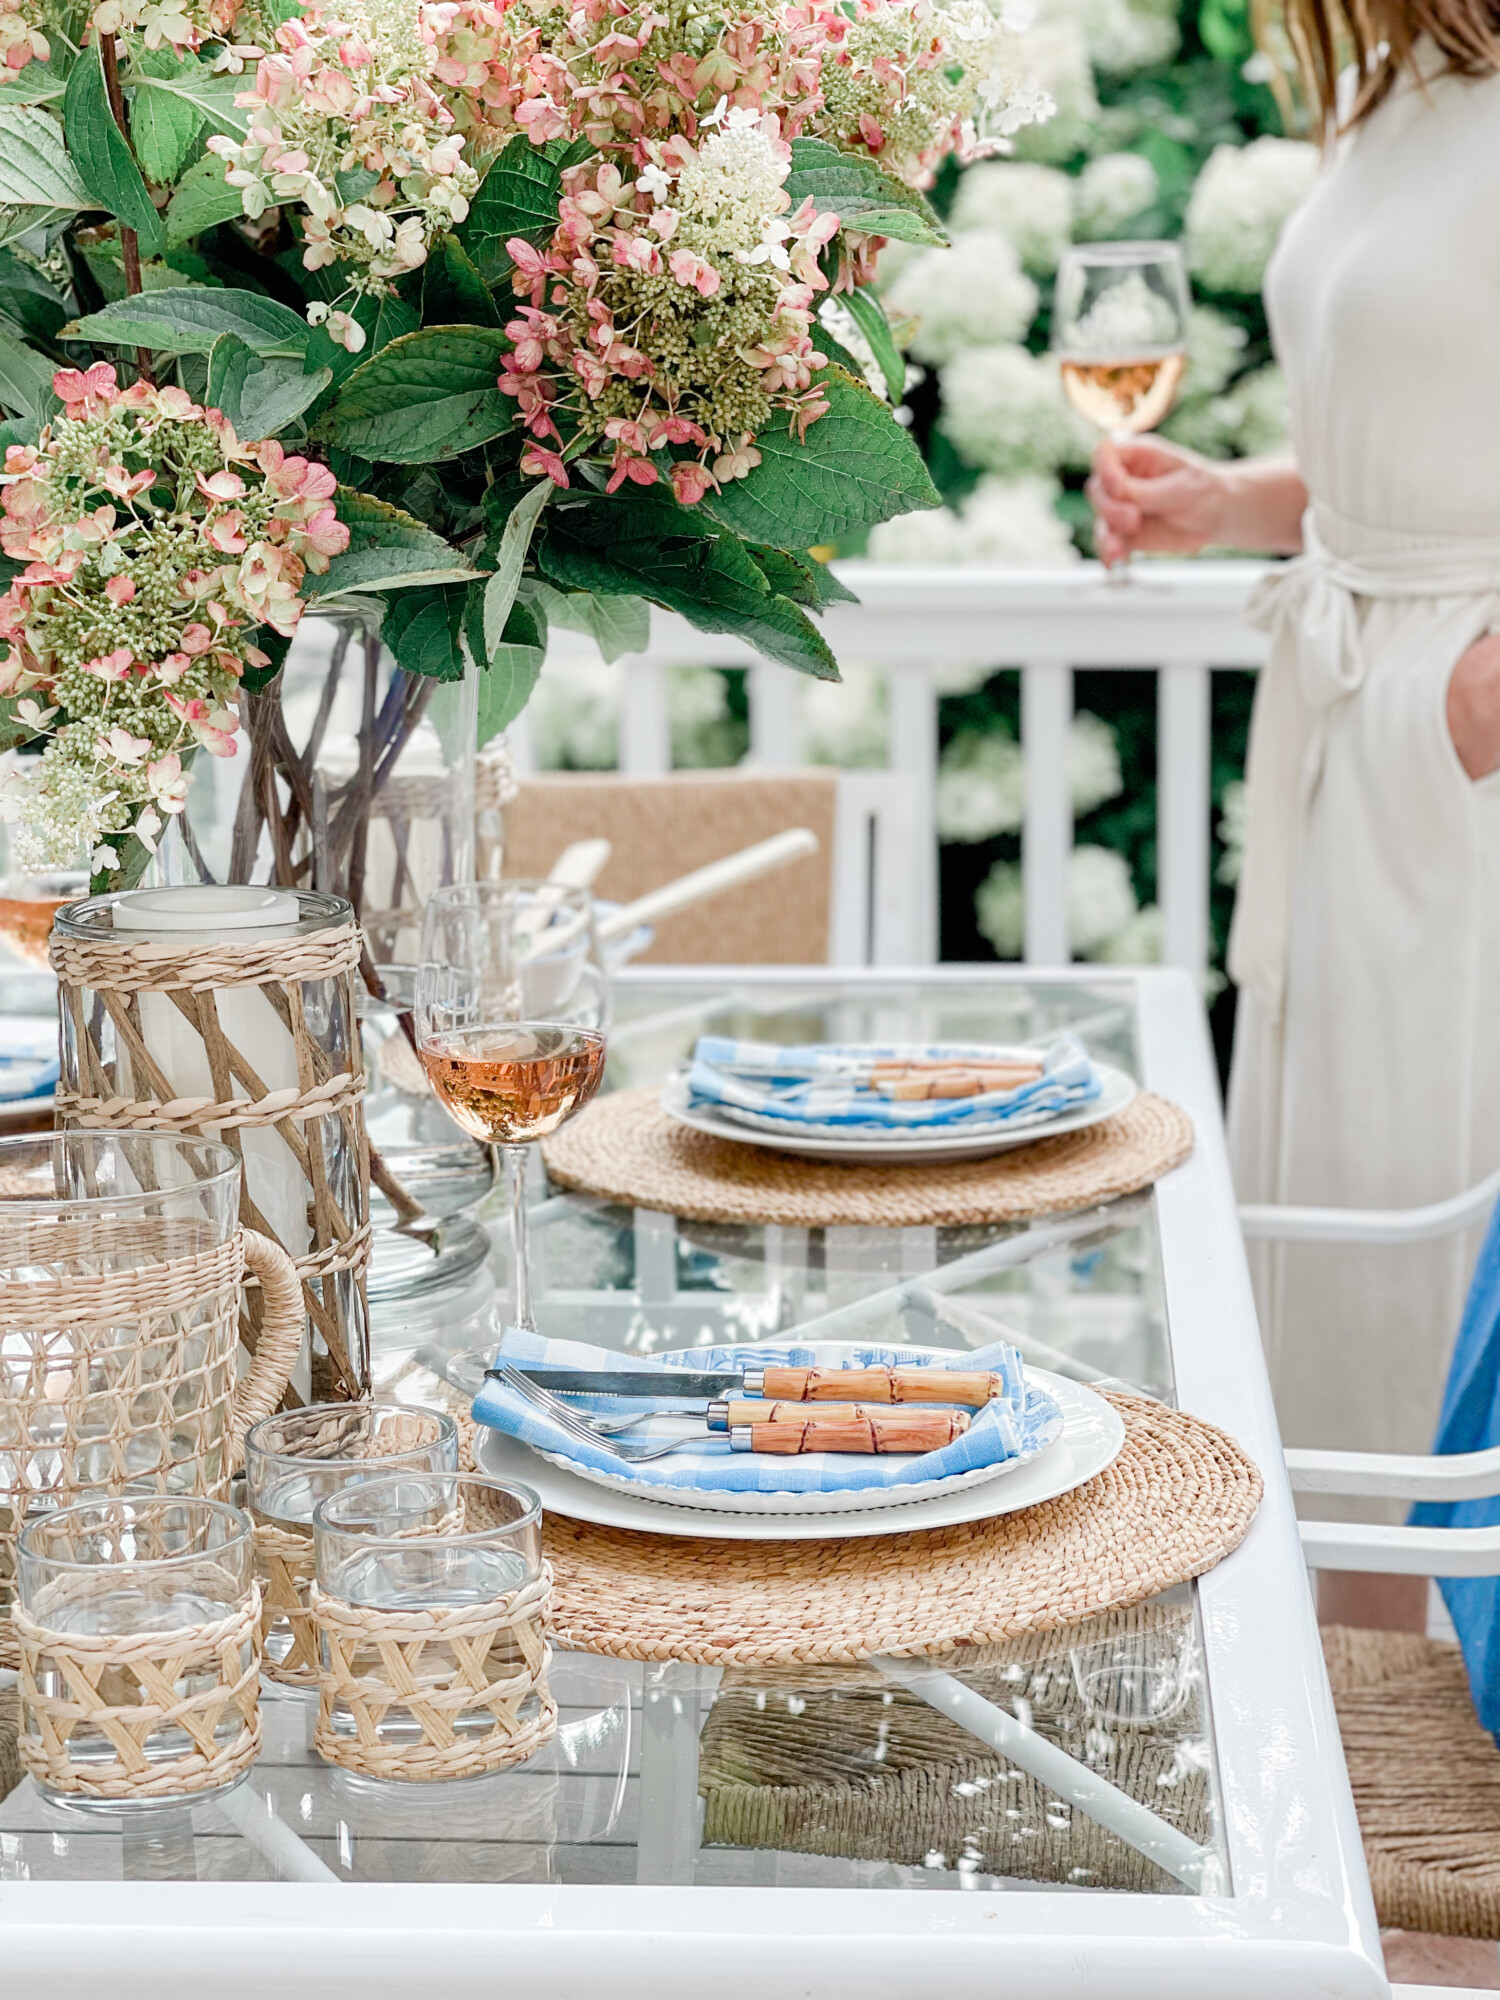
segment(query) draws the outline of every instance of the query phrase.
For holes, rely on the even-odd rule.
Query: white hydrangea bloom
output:
[[[1171,441],[1210,459],[1222,460],[1236,456],[1235,437],[1242,411],[1232,395],[1186,399],[1174,409],[1160,427],[1162,435]]]
[[[1190,308],[1187,349],[1187,366],[1181,388],[1181,401],[1193,397],[1218,395],[1241,365],[1248,337],[1243,326],[1211,307],[1196,305]]]
[[[1052,115],[1043,122],[1029,125],[1015,136],[1015,151],[1019,157],[1053,163],[1066,162],[1088,144],[1100,113],[1086,38],[1076,21],[1064,19],[1039,21],[1027,33],[1025,41],[1026,66],[1055,106]]]
[[[619,672],[601,659],[551,658],[544,667],[528,707],[536,763],[539,769],[612,769],[618,764]]]
[[[1123,781],[1116,733],[1113,727],[1088,711],[1081,711],[1073,717],[1070,731],[1068,764],[1072,810],[1075,818],[1080,818],[1123,791]]]
[[[1244,147],[1216,146],[1193,188],[1185,218],[1185,241],[1189,265],[1203,284],[1212,290],[1249,295],[1260,291],[1266,266],[1283,225],[1311,190],[1321,156],[1316,145],[1266,135]]]
[[[1104,0],[1049,0],[1048,14],[1075,22],[1082,32],[1094,67],[1105,74],[1120,76],[1170,61],[1180,47],[1177,8],[1168,0]]]
[[[965,461],[997,474],[1012,475],[1088,465],[1095,437],[1066,401],[1056,365],[1049,357],[1034,356],[1018,345],[984,345],[959,354],[941,371],[942,427]]]
[[[1161,428],[1170,439],[1212,458],[1265,455],[1282,449],[1288,441],[1289,415],[1286,386],[1280,370],[1272,363],[1241,378],[1223,395],[1188,400]]]
[[[1074,228],[1082,240],[1108,239],[1120,232],[1132,219],[1156,201],[1159,191],[1159,179],[1149,159],[1137,152],[1117,152],[1102,155],[1089,162],[1072,184],[1074,200]]]
[[[932,249],[904,266],[886,296],[890,308],[919,320],[909,350],[919,360],[939,365],[983,341],[1016,341],[1028,327],[1040,303],[1037,287],[1024,272],[1010,239],[996,230],[977,230],[956,235],[949,249]]]
[[[1216,871],[1218,881],[1231,886],[1237,884],[1242,874],[1248,831],[1248,795],[1243,780],[1234,780],[1225,787],[1218,833],[1224,849]]]
[[[1068,934],[1072,951],[1085,958],[1094,958],[1120,936],[1136,916],[1138,908],[1127,861],[1119,852],[1088,843],[1074,848],[1069,857],[1066,880]]]
[[[1024,952],[1024,896],[1021,867],[1017,864],[1000,860],[993,866],[975,893],[974,904],[977,927],[1001,960],[1019,960]]]
[[[1085,955],[1094,962],[1125,965],[1151,964],[1160,962],[1162,956],[1163,928],[1161,913],[1157,905],[1149,904],[1140,908],[1132,919],[1116,934],[1095,950]]]
[[[1050,476],[1030,474],[1013,478],[985,477],[962,507],[960,560],[979,566],[1052,567],[1081,560],[1067,524],[1056,512],[1054,502],[1062,490],[1058,481]]]
[[[961,176],[949,221],[953,231],[997,230],[1009,239],[1026,269],[1045,275],[1054,271],[1072,232],[1072,181],[1057,169],[1037,163],[986,160],[969,167]]]
[[[842,681],[837,683],[806,679],[800,683],[800,747],[804,762],[847,768],[883,768],[888,760],[885,681],[879,668],[867,662],[841,662]]]
[[[871,561],[905,565],[968,564],[978,566],[1051,567],[1080,560],[1066,523],[1056,513],[1054,503],[1062,488],[1051,476],[1033,474],[1012,478],[984,477],[958,513],[946,508],[896,517],[872,529],[867,552]]]
[[[940,840],[971,844],[1022,828],[1025,802],[1024,752],[1004,727],[989,731],[967,730],[956,735],[941,756],[937,783],[935,817]],[[1068,764],[1072,812],[1078,818],[1120,793],[1123,785],[1115,731],[1098,717],[1082,711],[1073,720],[1070,731]]]
[[[1093,962],[1147,962],[1160,955],[1160,921],[1154,906],[1138,909],[1125,858],[1115,851],[1085,844],[1072,850],[1066,867],[1065,896],[1069,946],[1074,955]],[[1013,862],[998,862],[975,893],[976,925],[1002,959],[1018,959],[1024,950],[1024,899],[1021,867]]]
[[[1276,364],[1268,364],[1237,381],[1231,393],[1242,411],[1235,441],[1239,451],[1248,457],[1276,452],[1286,445],[1290,430],[1289,400],[1284,376]]]
[[[945,507],[902,514],[872,528],[867,547],[868,559],[878,562],[916,566],[960,563],[963,559],[963,523],[957,513]]]
[[[1005,729],[961,731],[944,750],[940,762],[935,795],[935,826],[941,841],[970,844],[1021,828],[1025,803],[1024,751]]]

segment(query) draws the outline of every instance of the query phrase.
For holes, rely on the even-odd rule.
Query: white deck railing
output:
[[[1064,884],[1073,831],[1067,752],[1075,669],[1155,670],[1158,676],[1157,849],[1164,960],[1201,974],[1208,954],[1211,833],[1210,672],[1215,668],[1255,668],[1264,658],[1266,639],[1243,623],[1244,602],[1266,566],[1247,562],[1150,562],[1125,587],[1111,587],[1096,564],[1032,571],[896,568],[849,562],[838,569],[861,602],[829,610],[823,626],[839,660],[879,665],[887,682],[889,767],[910,777],[916,797],[916,824],[926,830],[916,886],[918,951],[926,960],[936,958],[938,873],[934,806],[938,752],[937,699],[932,669],[957,665],[1019,668],[1027,790],[1022,842],[1026,962],[1058,964],[1068,960]],[[621,662],[619,765],[625,771],[656,774],[672,767],[665,667],[748,666],[752,761],[767,769],[799,763],[799,676],[759,658],[738,640],[704,635],[678,617],[653,611],[651,650]],[[588,642],[559,631],[553,645],[560,653],[589,650]],[[527,762],[523,731],[517,761]]]

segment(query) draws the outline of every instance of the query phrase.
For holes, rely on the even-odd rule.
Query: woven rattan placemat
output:
[[[1208,1570],[1239,1544],[1260,1501],[1261,1474],[1231,1437],[1191,1416],[1145,1398],[1111,1396],[1126,1421],[1126,1442],[1111,1467],[1068,1494],[1011,1515],[942,1529],[813,1542],[760,1542],[681,1538],[605,1528],[556,1514],[545,1517],[545,1545],[554,1573],[552,1633],[563,1646],[612,1656],[731,1665],[777,1662],[846,1663],[877,1653],[925,1654],[1063,1626],[1142,1600]]]
[[[1182,1161],[1193,1148],[1192,1126],[1180,1108],[1150,1093],[1140,1092],[1122,1112],[1088,1128],[976,1160],[906,1167],[829,1163],[717,1138],[682,1124],[661,1108],[654,1086],[614,1092],[596,1101],[542,1146],[548,1172],[555,1184],[700,1221],[770,1223],[791,1227],[964,1225],[1006,1221],[1085,1208],[1144,1188]]]

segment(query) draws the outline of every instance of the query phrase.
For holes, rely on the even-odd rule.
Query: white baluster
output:
[[[751,759],[763,769],[783,769],[796,766],[801,760],[800,733],[800,697],[803,678],[788,667],[758,658],[748,670],[748,694]]]
[[[1021,725],[1026,791],[1022,849],[1025,956],[1026,963],[1056,965],[1069,963],[1066,904],[1066,870],[1072,843],[1072,810],[1067,758],[1073,698],[1071,668],[1058,662],[1034,662],[1022,668]]]
[[[629,656],[621,663],[622,679],[619,731],[619,769],[642,776],[671,770],[671,738],[666,693],[666,669],[658,662],[646,656]]]
[[[1210,781],[1211,775],[1211,686],[1209,669],[1201,663],[1169,661],[1158,672],[1157,838],[1157,895],[1163,918],[1163,959],[1201,980],[1207,967],[1209,936]]]
[[[939,887],[935,803],[938,751],[937,695],[925,665],[892,664],[887,671],[888,759],[891,769],[907,774],[912,780],[911,807],[920,845],[914,858],[913,915],[914,963],[930,963],[937,960]]]

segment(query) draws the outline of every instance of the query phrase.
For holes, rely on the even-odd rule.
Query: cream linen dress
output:
[[[1256,615],[1274,637],[1250,732],[1248,847],[1229,959],[1241,992],[1228,1113],[1237,1189],[1243,1201],[1396,1208],[1452,1197],[1500,1164],[1500,774],[1470,782],[1445,728],[1445,686],[1457,657],[1500,616],[1500,77],[1471,81],[1434,75],[1426,88],[1403,84],[1336,151],[1279,244],[1266,283],[1274,343],[1289,383],[1295,451],[1311,496],[1303,555],[1265,588]],[[1252,1267],[1283,1439],[1290,1444],[1407,1451],[1428,1450],[1479,1232],[1404,1248],[1252,1245]]]

